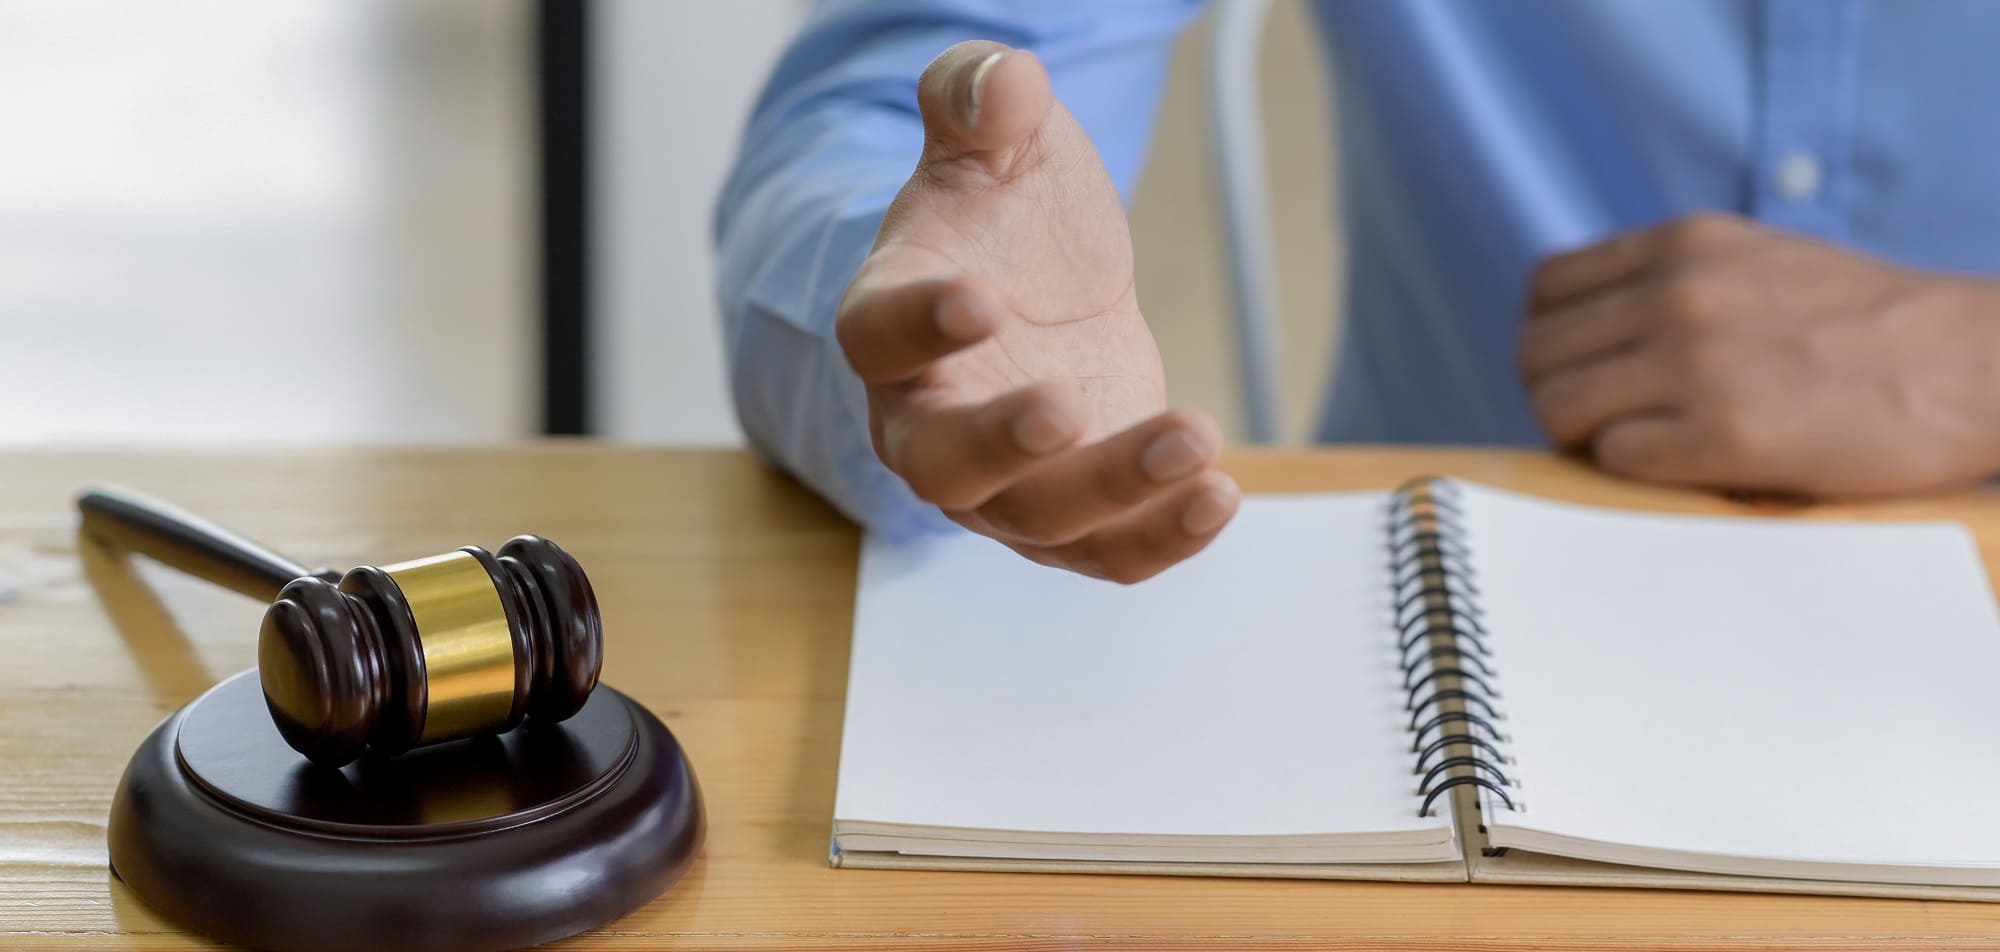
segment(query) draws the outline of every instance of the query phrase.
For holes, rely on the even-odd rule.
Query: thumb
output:
[[[1047,72],[1033,53],[990,41],[966,41],[946,49],[926,69],[918,84],[919,105],[926,132],[926,161],[943,160],[970,155],[988,159],[1000,158],[1025,140],[1046,118],[1053,104]]]

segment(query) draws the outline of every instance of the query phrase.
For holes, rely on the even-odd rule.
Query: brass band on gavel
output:
[[[259,664],[267,701],[280,731],[290,744],[316,762],[337,767],[369,748],[388,755],[426,744],[512,729],[528,717],[559,721],[578,710],[594,687],[601,664],[601,628],[594,594],[576,561],[548,540],[522,535],[503,545],[496,555],[476,547],[377,568],[365,566],[347,572],[336,586],[310,576],[287,583],[267,613],[260,638]]]

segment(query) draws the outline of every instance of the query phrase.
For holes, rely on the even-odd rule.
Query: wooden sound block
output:
[[[273,725],[254,669],[231,677],[168,718],[140,745],[119,784],[108,825],[113,870],[147,905],[178,924],[228,942],[269,949],[504,949],[550,941],[610,922],[661,894],[687,870],[703,839],[703,809],[696,780],[676,740],[650,712],[610,687],[599,686],[577,714],[561,723],[423,748],[391,759],[368,755],[340,770],[311,764],[287,745]]]

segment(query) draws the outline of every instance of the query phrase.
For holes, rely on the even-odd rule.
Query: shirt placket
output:
[[[1750,211],[1757,219],[1775,226],[1831,238],[1842,235],[1846,218],[1843,203],[1849,172],[1862,0],[1764,0],[1760,14],[1760,83]]]

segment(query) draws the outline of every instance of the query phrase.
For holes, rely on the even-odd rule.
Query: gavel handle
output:
[[[315,576],[337,582],[339,574],[330,570],[313,570],[212,523],[164,503],[121,491],[97,489],[83,493],[77,500],[84,531],[101,540],[150,557],[176,569],[261,600],[274,600],[284,585],[300,577]]]

